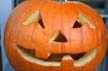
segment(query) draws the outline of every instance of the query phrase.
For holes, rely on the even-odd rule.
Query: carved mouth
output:
[[[24,49],[23,47],[16,45],[15,46],[17,51],[21,56],[22,57],[26,60],[30,62],[32,62],[40,65],[47,66],[60,66],[61,65],[61,61],[64,59],[69,60],[71,59],[74,60],[74,65],[75,67],[82,66],[83,66],[89,62],[95,57],[97,52],[97,48],[95,48],[89,51],[89,52],[77,54],[54,54],[52,53],[49,57],[49,58],[45,60],[43,59],[36,58],[35,54],[35,50],[28,49]]]

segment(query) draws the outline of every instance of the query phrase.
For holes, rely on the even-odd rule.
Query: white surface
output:
[[[12,4],[13,0],[0,0],[0,23],[1,27],[0,25],[1,31],[1,43],[2,49],[1,47],[2,51],[2,57],[3,69],[4,69],[8,62],[8,61],[6,57],[3,43],[4,33],[3,35],[4,31],[5,24],[9,15],[12,10],[12,6],[14,6]]]

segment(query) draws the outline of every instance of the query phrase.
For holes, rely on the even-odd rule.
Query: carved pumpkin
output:
[[[97,12],[87,5],[80,2],[74,2],[76,1],[70,2],[61,2],[45,0],[33,0],[31,1],[29,0],[22,3],[14,9],[9,18],[5,29],[4,38],[5,47],[8,59],[12,66],[18,71],[91,71],[95,70],[98,65],[99,65],[101,61],[104,56],[106,48],[106,33],[104,24],[101,18],[97,13]]]

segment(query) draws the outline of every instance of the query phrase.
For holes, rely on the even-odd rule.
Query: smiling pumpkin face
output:
[[[30,1],[26,1],[16,7],[8,19],[5,31],[5,38],[4,36],[5,45],[7,56],[10,62],[14,68],[18,71],[75,71],[94,71],[101,61],[105,53],[106,47],[106,37],[105,33],[106,33],[104,24],[101,18],[100,17],[93,9],[86,5],[80,2],[62,2],[62,3],[55,1],[39,0],[34,0]]]

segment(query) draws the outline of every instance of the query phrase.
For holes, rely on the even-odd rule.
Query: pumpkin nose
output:
[[[67,40],[65,36],[64,36],[60,31],[56,33],[50,41],[53,42],[67,42]]]

